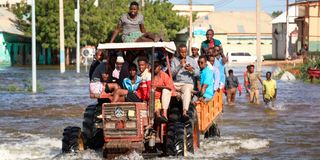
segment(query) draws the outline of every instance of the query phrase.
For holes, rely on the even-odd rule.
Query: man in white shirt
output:
[[[116,60],[115,67],[115,68],[112,73],[112,75],[113,79],[119,80],[117,79],[119,79],[120,72],[122,67],[124,63],[124,60],[122,56],[118,56]]]

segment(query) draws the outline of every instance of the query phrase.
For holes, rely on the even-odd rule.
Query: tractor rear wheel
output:
[[[200,144],[200,137],[199,139],[200,133],[199,135],[198,119],[197,112],[194,106],[190,104],[188,114],[190,118],[187,122],[185,122],[186,133],[187,147],[187,151],[193,153],[195,149],[199,148]]]
[[[178,101],[174,98],[172,98],[170,103],[170,107],[168,111],[168,120],[169,122],[167,126],[167,132],[166,151],[167,155],[178,156],[183,156],[185,155],[187,151],[193,153],[194,153],[194,149],[199,148],[199,133],[197,113],[195,107],[192,105],[189,106],[189,109],[188,114],[190,118],[186,121],[185,122],[181,116],[182,114],[182,102]]]
[[[218,126],[218,124],[214,124],[216,123],[212,124],[212,125],[207,132],[206,132],[204,137],[206,138],[213,137],[220,137],[220,130]]]
[[[65,153],[76,152],[81,151],[85,149],[84,144],[82,132],[80,127],[74,127],[70,126],[66,128],[65,128],[63,133],[62,148],[62,152]]]
[[[183,156],[186,148],[185,145],[185,134],[184,123],[178,122],[171,122],[173,123],[168,123],[167,128],[167,137],[166,146],[167,150],[166,151],[167,155],[178,156]]]

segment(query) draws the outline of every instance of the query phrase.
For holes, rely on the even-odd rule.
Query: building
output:
[[[0,66],[5,66],[22,65],[26,65],[31,64],[32,59],[31,56],[31,37],[24,36],[24,33],[19,30],[15,24],[16,16],[5,8],[0,8],[0,62]],[[37,44],[37,64],[51,64],[51,49],[45,49],[41,48],[41,45]]]
[[[296,25],[297,23],[298,29],[298,34],[296,46],[297,51],[298,51],[303,47],[301,46],[307,45],[309,50],[309,53],[316,53],[320,54],[320,0],[297,0],[293,3],[289,4],[289,6],[293,6],[294,7],[299,8],[295,20]]]
[[[14,5],[21,3],[24,3],[28,1],[28,2],[31,0],[0,0],[0,8],[11,8],[13,4]]]
[[[0,65],[10,66],[10,65],[19,63],[24,64],[22,63],[27,63],[30,59],[30,54],[23,54],[26,52],[30,52],[31,50],[31,43],[30,45],[31,40],[30,38],[26,38],[23,33],[19,30],[17,28],[13,21],[16,19],[15,15],[6,9],[4,8],[0,8],[0,22],[1,20],[0,27]]]
[[[197,42],[199,44],[206,39],[205,35],[207,29],[212,28],[215,32],[215,37],[213,38],[219,39],[222,43],[225,53],[235,51],[243,51],[248,52],[252,54],[256,54],[256,12],[232,12],[213,12],[203,17],[198,18],[193,24],[193,42]],[[270,15],[264,12],[261,12],[261,55],[272,55],[272,27],[271,23],[272,19]],[[188,36],[188,28],[184,28],[184,29],[177,33],[177,43],[186,43]]]
[[[301,40],[298,40],[299,30],[298,26],[295,22],[295,20],[299,15],[299,8],[301,11],[301,8],[292,6],[288,10],[288,29],[287,26],[287,16],[286,18],[287,13],[285,12],[280,15],[274,19],[272,21],[272,58],[275,59],[286,59],[293,56],[298,54],[298,52],[301,47],[297,47],[302,45],[301,44]],[[288,30],[288,34],[287,36],[287,32]]]
[[[199,18],[205,16],[214,11],[214,7],[213,5],[199,4],[193,4],[192,7],[192,11],[197,13],[196,17]],[[190,10],[190,5],[186,4],[177,4],[173,6],[172,10],[177,11],[179,15],[189,16]]]

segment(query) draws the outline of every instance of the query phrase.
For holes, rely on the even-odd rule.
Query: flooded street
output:
[[[101,159],[102,153],[89,150],[79,154],[61,155],[62,137],[62,133],[64,128],[70,125],[82,126],[82,113],[86,106],[95,102],[95,100],[90,99],[88,95],[88,78],[87,73],[76,74],[76,71],[67,71],[63,74],[60,74],[59,70],[38,70],[37,75],[38,81],[43,87],[43,91],[39,93],[35,94],[28,92],[9,92],[3,90],[9,86],[23,89],[30,85],[31,75],[31,68],[0,68],[0,159],[10,160],[21,159]],[[216,158],[223,159],[319,159],[320,155],[320,85],[307,84],[299,81],[291,82],[277,81],[278,95],[275,110],[268,109],[263,105],[259,106],[249,105],[246,101],[245,93],[240,97],[236,97],[237,106],[233,107],[225,106],[223,115],[218,122],[222,136],[219,138],[208,139],[201,141],[201,149],[197,151],[194,155],[187,155],[192,159],[212,159]],[[243,74],[245,67],[232,67],[243,85]],[[140,155],[134,152],[128,155],[117,158],[119,159],[143,159]],[[273,70],[273,67],[263,67],[263,76],[267,70]]]

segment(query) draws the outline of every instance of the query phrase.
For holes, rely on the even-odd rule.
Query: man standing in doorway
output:
[[[262,85],[262,81],[259,74],[254,72],[254,65],[251,65],[248,73],[247,74],[246,80],[248,81],[250,85],[246,84],[248,85],[246,86],[248,89],[250,96],[250,103],[259,104],[259,80]]]

